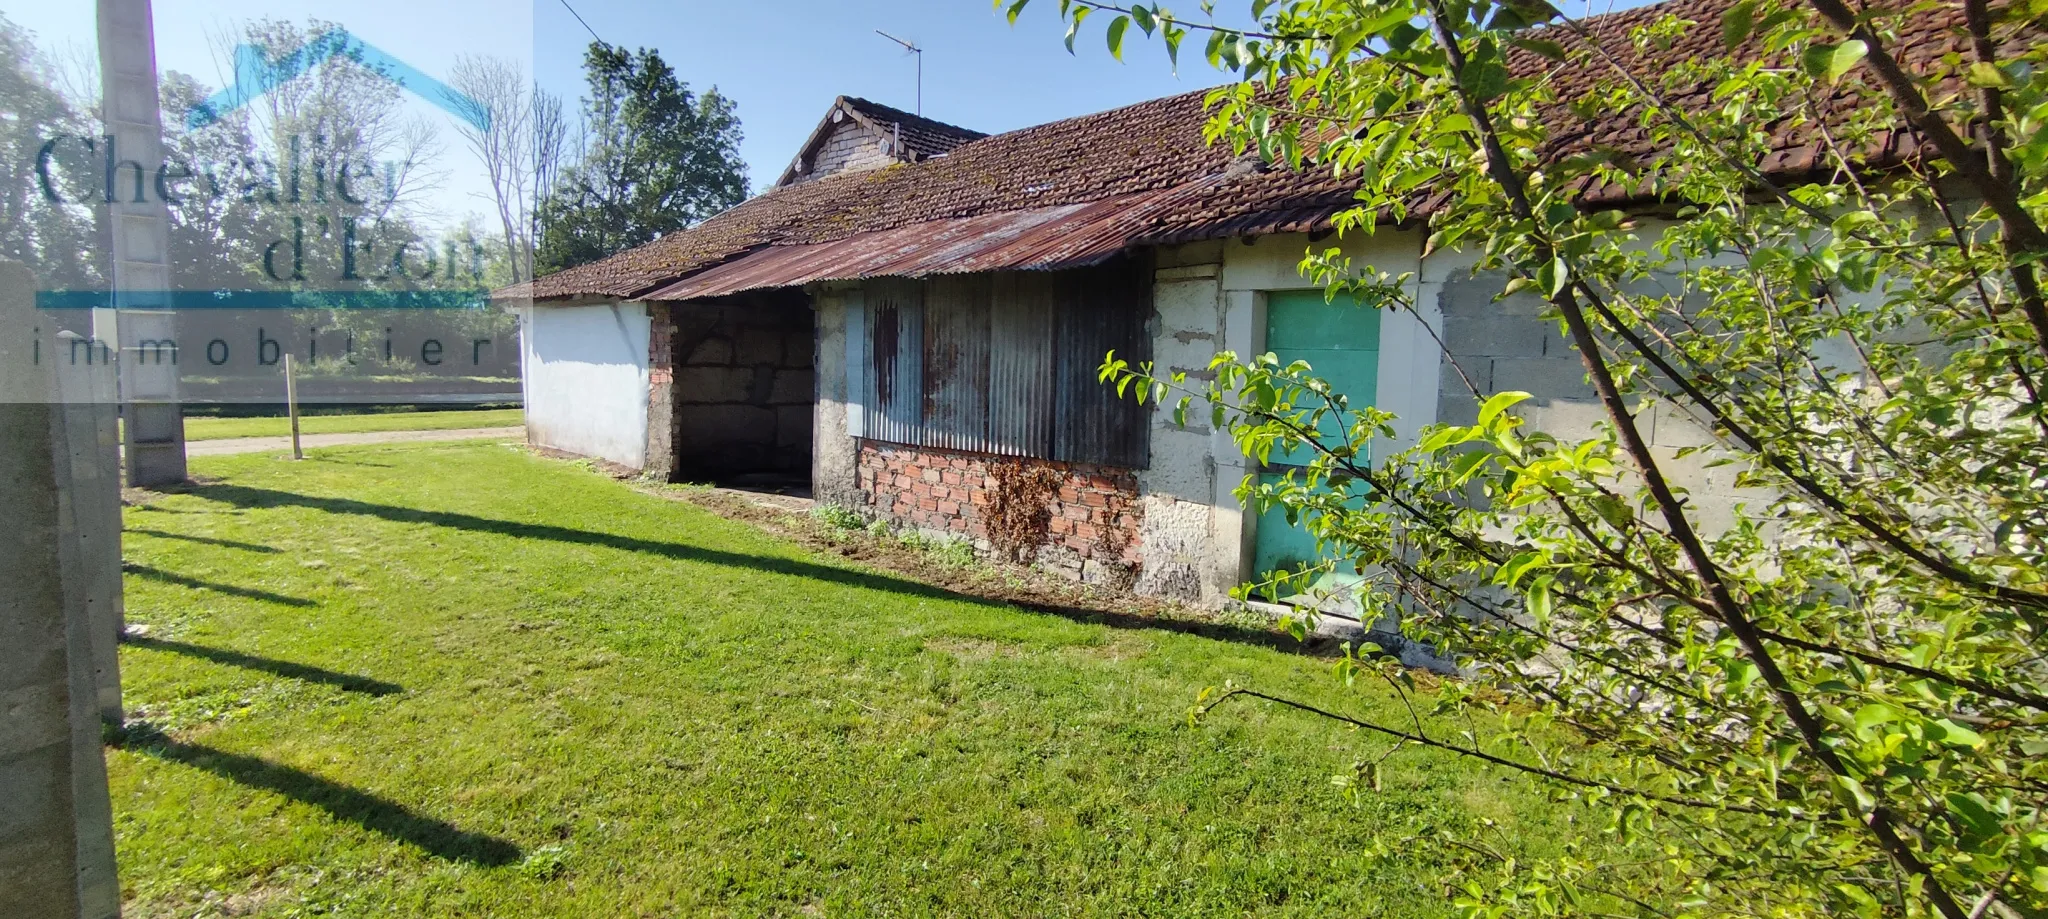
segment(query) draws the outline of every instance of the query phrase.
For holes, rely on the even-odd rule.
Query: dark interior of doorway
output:
[[[812,428],[816,399],[816,323],[809,297],[799,289],[777,289],[669,305],[673,330],[673,480],[701,482],[787,494],[809,494],[812,457]]]

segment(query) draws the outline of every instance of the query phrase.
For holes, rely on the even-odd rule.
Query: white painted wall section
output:
[[[558,306],[536,303],[528,309],[522,342],[528,442],[639,469],[644,467],[648,424],[650,318],[640,302]]]
[[[1359,274],[1378,269],[1391,275],[1412,274],[1408,289],[1418,310],[1391,308],[1382,309],[1380,365],[1377,383],[1377,407],[1399,416],[1393,425],[1397,435],[1392,445],[1374,452],[1382,456],[1414,444],[1421,428],[1437,421],[1441,355],[1436,333],[1441,333],[1442,322],[1436,298],[1430,295],[1421,258],[1424,235],[1413,229],[1385,229],[1372,236],[1350,236],[1340,246]],[[1312,243],[1301,233],[1253,238],[1250,244],[1233,241],[1224,247],[1223,291],[1233,315],[1231,348],[1244,357],[1264,351],[1263,301],[1245,294],[1316,288],[1298,269],[1306,251],[1337,245],[1332,238]],[[1217,444],[1219,457],[1236,450],[1227,441]]]

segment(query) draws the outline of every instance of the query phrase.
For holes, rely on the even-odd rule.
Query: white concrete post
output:
[[[102,748],[95,657],[99,629],[87,609],[80,566],[87,553],[78,533],[81,506],[72,477],[69,420],[50,369],[34,355],[40,331],[33,307],[35,283],[22,265],[0,262],[0,506],[8,510],[8,526],[0,529],[0,703],[0,915],[87,919],[108,919],[119,914],[109,796]]]
[[[187,473],[175,346],[166,365],[162,348],[142,348],[143,342],[176,342],[177,323],[166,299],[171,286],[167,259],[168,219],[166,204],[157,194],[153,179],[165,158],[150,0],[96,0],[105,134],[99,154],[109,173],[105,207],[112,252],[113,308],[95,314],[95,336],[117,346],[129,484],[141,486],[183,482]]]

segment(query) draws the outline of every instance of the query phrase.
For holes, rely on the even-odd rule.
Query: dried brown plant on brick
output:
[[[1130,498],[1122,492],[1112,490],[1105,495],[1105,506],[1102,512],[1102,524],[1098,527],[1095,547],[1105,560],[1112,561],[1121,560],[1131,543],[1132,533],[1121,523],[1130,505]]]
[[[1064,476],[1058,469],[1011,460],[991,463],[989,467],[990,502],[984,518],[988,538],[996,551],[1009,561],[1028,562],[1048,540],[1052,505]]]

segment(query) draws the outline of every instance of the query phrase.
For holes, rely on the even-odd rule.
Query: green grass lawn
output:
[[[325,415],[302,415],[301,434],[311,434],[430,430],[515,426],[523,424],[523,410],[505,409],[424,411]],[[289,436],[289,419],[285,417],[189,417],[185,419],[185,437],[190,441],[265,436]]]
[[[1386,749],[1384,743],[1280,710],[1236,706],[1191,727],[1185,713],[1198,688],[1231,680],[1387,720],[1407,718],[1380,687],[1342,688],[1322,660],[1241,641],[1099,623],[964,598],[808,551],[686,503],[641,493],[583,468],[496,445],[437,444],[331,450],[299,464],[255,455],[194,459],[205,484],[126,510],[127,612],[148,631],[121,654],[132,729],[108,754],[127,916],[559,916],[1448,915],[1443,886],[1463,882],[1406,837],[1489,818],[1537,850],[1568,837],[1564,812],[1528,783],[1429,752],[1406,750],[1387,762],[1382,789],[1349,804],[1329,778]],[[1366,855],[1375,839],[1391,844],[1392,856]]]

